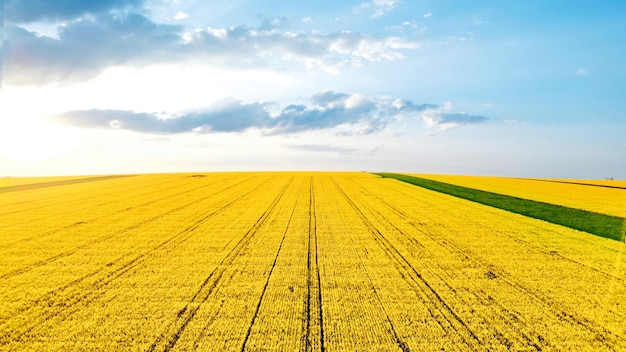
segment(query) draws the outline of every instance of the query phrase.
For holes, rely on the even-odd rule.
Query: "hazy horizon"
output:
[[[368,0],[277,3],[265,1],[136,0],[64,1],[63,6],[50,4],[49,0],[4,0],[3,14],[0,110],[0,177],[239,171],[380,171],[445,174],[592,179],[626,179],[626,66],[622,61],[626,54],[626,4],[618,2],[552,1],[496,2]]]

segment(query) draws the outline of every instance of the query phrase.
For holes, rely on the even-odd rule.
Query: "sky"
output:
[[[215,171],[384,171],[478,175],[602,179],[626,179],[626,2],[619,0],[600,1],[390,0],[325,1],[208,0],[4,0],[1,55],[0,130],[0,176],[86,175]]]

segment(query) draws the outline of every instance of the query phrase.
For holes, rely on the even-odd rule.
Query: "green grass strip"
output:
[[[424,188],[450,195],[533,218],[568,227],[602,237],[624,242],[624,236],[626,220],[622,218],[593,212],[525,199],[489,192],[406,175],[391,173],[375,173],[384,178],[391,178]]]

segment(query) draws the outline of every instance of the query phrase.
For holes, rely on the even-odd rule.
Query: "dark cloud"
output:
[[[116,16],[107,16],[77,21],[59,29],[59,39],[41,36],[14,25],[5,26],[5,78],[7,83],[21,85],[38,85],[48,83],[78,81],[93,77],[109,66],[118,65],[127,65],[142,66],[154,61],[163,62],[176,59],[180,38],[178,34],[180,27],[168,25],[157,25],[138,13]]]
[[[330,72],[337,72],[348,67],[361,65],[365,62],[389,61],[402,58],[402,51],[416,48],[418,44],[396,37],[378,38],[350,32],[323,34],[316,32],[297,33],[281,32],[271,26],[266,25],[256,28],[243,26],[224,28],[205,28],[184,32],[182,27],[155,23],[141,14],[132,12],[110,12],[81,18],[66,23],[58,29],[58,38],[43,36],[13,24],[7,25],[5,35],[5,56],[6,82],[15,85],[43,85],[51,83],[69,83],[86,80],[96,76],[108,67],[121,66],[141,67],[145,65],[192,61],[221,66],[250,67],[284,67],[284,62],[294,62],[303,65],[309,70],[322,70]]]
[[[158,114],[140,113],[118,110],[87,110],[71,111],[55,117],[57,121],[78,127],[91,128],[102,128],[121,129],[142,132],[162,134],[174,134],[194,131],[199,132],[239,132],[253,127],[260,128],[269,127],[273,124],[267,111],[266,104],[260,103],[243,104],[237,101],[231,101],[200,112],[193,112],[173,117],[163,118]]]
[[[40,21],[49,21],[72,20],[86,14],[91,14],[93,15],[107,12],[116,9],[129,9],[139,7],[145,0],[4,0],[5,14],[7,22],[18,23],[24,23]]]
[[[379,99],[357,94],[336,93],[332,91],[326,91],[312,96],[308,105],[288,105],[275,114],[271,114],[271,108],[277,104],[266,102],[243,103],[237,100],[226,100],[213,105],[204,110],[184,113],[164,118],[161,114],[114,110],[85,110],[71,111],[55,116],[55,120],[61,123],[78,127],[89,128],[121,129],[147,133],[168,134],[191,132],[201,133],[216,132],[240,132],[250,129],[261,129],[267,134],[285,134],[316,130],[327,130],[342,126],[353,132],[349,134],[367,134],[382,130],[399,115],[414,114],[421,117],[431,126],[439,126],[447,128],[453,126],[473,124],[484,122],[488,119],[482,116],[453,113],[442,113],[439,106],[428,104],[417,105],[407,100],[402,104],[397,100],[390,104],[386,99]]]

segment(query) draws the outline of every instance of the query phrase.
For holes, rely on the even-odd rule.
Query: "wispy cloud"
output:
[[[414,30],[423,31],[423,28],[421,28],[414,22],[405,21],[401,23],[402,24],[387,27],[386,29],[388,30],[392,30],[400,32],[403,32],[407,30]]]
[[[479,26],[487,23],[486,20],[481,17],[474,17],[472,21],[472,24],[475,26]]]
[[[285,148],[301,151],[313,153],[326,153],[335,154],[343,156],[349,155],[352,156],[370,156],[374,154],[384,147],[381,145],[368,149],[362,149],[343,147],[334,145],[318,144],[294,144],[292,145],[286,145]]]
[[[285,147],[295,150],[302,151],[318,153],[332,153],[342,155],[349,155],[357,153],[358,151],[357,149],[341,147],[337,146],[330,145],[314,144],[298,144],[294,145],[289,145]]]
[[[430,12],[428,12],[424,14],[423,17],[426,18],[430,18],[432,15],[432,13]]]
[[[372,12],[370,16],[374,18],[383,16],[386,13],[393,10],[400,2],[399,0],[372,0],[372,1],[361,3],[357,9],[360,10],[367,10]]]
[[[5,30],[5,81],[14,85],[43,85],[49,83],[64,83],[86,80],[96,76],[108,67],[121,66],[141,67],[146,65],[199,60],[206,64],[245,68],[258,67],[268,68],[283,67],[285,63],[296,63],[304,66],[307,70],[337,73],[351,67],[361,67],[364,63],[399,60],[404,58],[404,51],[420,48],[420,43],[396,36],[376,37],[348,31],[325,34],[315,31],[294,33],[278,29],[285,24],[280,20],[268,22],[257,28],[243,26],[223,28],[206,27],[185,32],[181,26],[158,24],[138,13],[95,15],[71,21],[59,28],[58,39],[42,36],[15,25],[8,25]]]
[[[271,113],[278,104],[271,102],[259,102],[245,103],[239,100],[230,99],[219,102],[203,110],[171,114],[138,112],[119,110],[79,110],[67,112],[53,117],[57,122],[78,127],[89,128],[119,129],[158,134],[229,132],[241,132],[251,129],[261,130],[265,134],[288,134],[316,130],[329,130],[335,128],[343,128],[343,134],[367,134],[383,130],[390,123],[403,116],[415,116],[422,119],[431,127],[436,127],[438,132],[456,127],[484,122],[488,118],[481,116],[450,112],[451,106],[448,102],[442,106],[431,104],[416,104],[409,100],[370,97],[366,95],[339,93],[331,91],[324,91],[312,96],[307,104],[293,104],[282,107],[277,112]]]
[[[591,73],[587,70],[582,68],[576,71],[576,74],[580,76],[589,76],[590,74]]]

